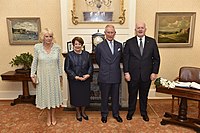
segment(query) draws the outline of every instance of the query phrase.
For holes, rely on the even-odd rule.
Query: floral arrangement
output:
[[[156,79],[154,83],[156,86],[163,86],[169,88],[175,88],[175,81],[170,81],[166,79],[160,77]]]

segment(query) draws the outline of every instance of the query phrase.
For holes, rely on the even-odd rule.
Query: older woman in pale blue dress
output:
[[[41,34],[40,39],[41,37],[42,43],[39,43],[34,46],[34,56],[31,68],[31,76],[32,80],[36,85],[36,107],[42,109],[47,109],[47,125],[50,126],[51,124],[54,125],[56,124],[55,112],[55,108],[60,106],[62,104],[63,98],[62,100],[61,90],[62,72],[61,66],[60,55],[61,50],[59,45],[56,44],[52,41],[54,40],[52,31],[48,29],[45,29]]]

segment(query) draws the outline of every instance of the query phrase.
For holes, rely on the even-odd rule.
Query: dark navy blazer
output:
[[[124,72],[129,72],[131,76],[131,79],[136,81],[139,80],[139,79],[141,75],[142,80],[145,81],[149,81],[151,73],[153,73],[158,74],[159,70],[160,62],[160,57],[157,45],[155,39],[151,38],[152,37],[145,36],[145,43],[143,53],[143,55],[141,56],[137,40],[137,38],[136,36],[126,41],[126,43],[123,54],[123,66]]]
[[[114,54],[112,55],[111,51],[108,44],[106,40],[104,40],[104,41],[97,45],[96,49],[95,50],[96,59],[98,66],[99,64],[99,69],[98,82],[105,83],[121,83],[121,73],[120,62],[122,55],[122,44],[119,42],[114,40]]]

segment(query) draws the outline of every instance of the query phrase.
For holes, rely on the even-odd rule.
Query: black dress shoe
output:
[[[82,117],[86,120],[89,120],[89,117],[85,114],[83,115],[82,113]]]
[[[81,122],[82,121],[82,117],[81,114],[76,114],[76,119]]]
[[[102,117],[101,120],[104,124],[105,123],[107,122],[107,117]]]
[[[118,122],[123,122],[122,118],[119,116],[114,116],[114,117],[117,121]]]
[[[127,120],[132,120],[132,118],[133,114],[129,113],[128,113],[126,117]]]
[[[149,121],[149,119],[148,115],[142,115],[144,121]]]

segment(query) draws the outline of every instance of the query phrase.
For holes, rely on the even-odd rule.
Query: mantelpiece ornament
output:
[[[105,13],[110,14],[112,14],[112,17],[114,16],[115,18],[116,19],[112,18],[109,16],[108,20],[104,20],[100,19],[96,21],[90,20],[81,20],[79,19],[83,17],[81,17],[85,12],[82,11],[81,13],[77,13],[77,9],[75,8],[78,8],[76,4],[77,0],[73,0],[73,10],[71,10],[72,19],[72,23],[75,25],[82,24],[89,24],[106,23],[117,23],[121,24],[121,25],[125,23],[125,12],[126,10],[124,8],[124,0],[118,0],[117,3],[119,8],[117,10],[117,8],[112,5],[111,6],[113,9],[114,7],[116,11],[118,10],[119,12],[119,16],[116,15],[114,11],[101,11],[99,8],[98,11],[95,11],[95,10],[91,12],[91,11],[87,11],[87,13],[92,12],[90,13],[100,13],[105,14],[103,13],[107,14]],[[85,3],[85,0],[84,1]]]

